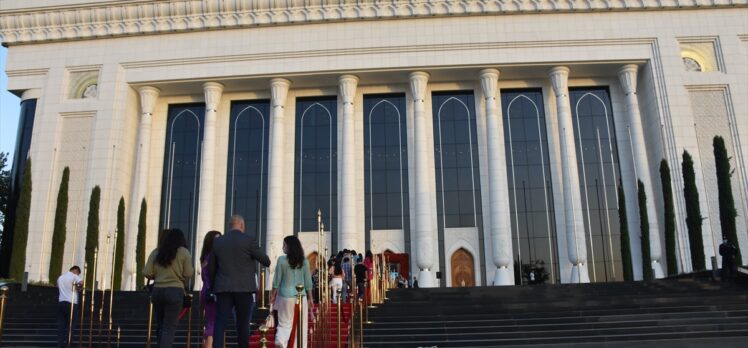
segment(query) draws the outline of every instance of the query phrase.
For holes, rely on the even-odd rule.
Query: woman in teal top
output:
[[[275,338],[275,347],[296,347],[296,340],[289,342],[291,332],[294,320],[294,312],[297,293],[296,285],[301,284],[305,287],[302,295],[305,299],[301,313],[304,313],[302,326],[303,344],[300,348],[307,346],[309,308],[313,308],[313,299],[312,295],[313,287],[309,263],[305,256],[303,248],[298,238],[294,236],[288,236],[284,238],[283,251],[286,255],[280,256],[277,261],[270,301],[278,312],[278,320]]]

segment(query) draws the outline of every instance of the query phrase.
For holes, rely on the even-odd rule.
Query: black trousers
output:
[[[70,318],[71,302],[63,301],[58,303],[57,313],[58,339],[58,347],[67,347],[69,332],[72,333],[71,342],[74,342],[76,324],[79,319],[78,314],[79,310],[77,305],[73,306],[73,311],[72,332],[70,326]]]
[[[177,328],[178,318],[183,306],[184,289],[175,287],[166,287],[164,288],[154,287],[151,296],[154,309],[154,315],[157,327],[157,337],[158,347],[163,348],[168,348],[173,346],[174,336]]]
[[[254,306],[254,297],[252,292],[239,292],[237,293],[217,293],[217,309],[213,343],[213,348],[223,348],[224,344],[224,332],[232,314],[235,313],[236,323],[236,329],[238,338],[237,347],[247,348],[249,344],[250,331],[249,326]]]

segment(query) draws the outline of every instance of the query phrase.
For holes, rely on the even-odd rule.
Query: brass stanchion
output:
[[[111,336],[113,328],[113,316],[112,318],[113,301],[114,283],[113,283],[115,276],[115,258],[117,250],[117,242],[116,244],[117,239],[118,231],[115,230],[114,237],[114,243],[112,255],[111,269],[110,290],[109,306],[108,317],[108,332],[107,337],[108,345],[111,345]]]
[[[89,318],[89,331],[88,344],[89,348],[93,347],[92,346],[93,327],[94,317],[95,298],[96,286],[96,277],[98,257],[98,246],[94,250],[94,260],[91,293],[90,320]]]
[[[303,296],[304,286],[301,284],[297,284],[295,288],[296,288],[297,292],[298,316],[297,337],[297,348],[303,347],[303,315],[305,314],[303,310],[303,299],[302,294]]]
[[[153,304],[151,299],[149,297],[149,315],[148,319],[147,336],[147,340],[146,344],[147,348],[150,348],[151,346],[152,323],[153,315]]]
[[[77,285],[74,281],[71,287],[72,289],[73,298],[70,305],[70,312],[69,321],[68,336],[67,345],[70,346],[72,341],[72,328],[74,320],[75,299],[76,295],[76,285]]]
[[[363,332],[363,319],[364,321],[363,314],[363,305],[359,305],[358,307],[359,313],[359,330],[360,328],[359,335],[359,339],[361,343],[360,346],[363,347],[363,337],[364,339]],[[368,309],[367,312],[368,314]]]
[[[192,312],[192,307],[191,305],[188,309],[188,322],[187,341],[187,348],[191,348],[191,332]],[[191,294],[187,294],[188,297],[192,298],[194,296]],[[190,300],[190,303],[192,303],[192,300]]]
[[[100,304],[99,311],[99,319],[97,337],[97,344],[101,346],[102,340],[102,331],[103,311],[104,298],[105,294],[103,290],[102,292],[102,303]]]
[[[257,309],[261,309],[264,310],[268,309],[265,302],[265,290],[266,286],[265,281],[265,270],[261,268],[260,273],[260,282],[261,288],[260,286],[261,298],[261,306]]]
[[[265,325],[261,325],[259,329],[261,336],[260,344],[261,342],[261,348],[267,348],[267,343],[268,341],[266,337],[267,335],[268,329]]]
[[[342,290],[338,289],[336,293],[338,299],[337,304],[337,348],[342,348],[341,325],[342,307],[343,301],[341,300]]]
[[[84,327],[83,326],[84,322],[85,310],[85,293],[86,287],[85,280],[87,268],[87,263],[84,263],[84,272],[83,285],[81,291],[80,315],[79,335],[79,348],[82,347]]]
[[[371,305],[371,300],[369,296],[365,296],[366,300],[367,298],[366,315],[366,324],[372,324],[373,322],[369,320],[369,309],[372,308],[377,308]],[[367,287],[367,292],[369,292],[371,291],[371,287],[369,282],[368,279],[365,283],[366,289]]]
[[[3,323],[4,321],[5,305],[6,301],[8,298],[7,293],[9,289],[7,286],[2,286],[0,289],[0,342],[2,342]]]
[[[120,346],[121,338],[121,329],[118,325],[117,330],[117,348],[121,347]]]

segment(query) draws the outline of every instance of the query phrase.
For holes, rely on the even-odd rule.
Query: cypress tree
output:
[[[26,162],[21,185],[21,190],[17,206],[16,213],[10,271],[9,273],[10,277],[17,280],[21,280],[25,270],[26,252],[28,237],[30,210],[30,206],[32,190],[32,163],[30,157]]]
[[[138,225],[137,243],[136,250],[136,289],[142,289],[144,285],[144,277],[142,273],[142,270],[145,265],[145,250],[146,226],[147,206],[145,198],[144,198],[141,203]]]
[[[702,217],[700,211],[699,195],[696,184],[693,159],[688,151],[684,151],[682,156],[683,160],[682,164],[682,168],[684,183],[684,196],[686,207],[686,222],[688,230],[692,268],[695,271],[705,270],[705,261],[703,240],[702,233]]]
[[[627,217],[626,202],[625,195],[622,184],[623,183],[619,183],[618,188],[618,209],[620,229],[620,244],[623,269],[624,281],[634,281],[631,256],[630,241]]]
[[[90,270],[93,270],[94,264],[94,253],[99,244],[99,215],[100,193],[100,189],[98,185],[93,188],[90,198],[85,250],[85,260]],[[95,289],[95,284],[92,283],[94,279],[94,272],[89,271],[85,276],[86,278],[86,284],[91,284],[91,289]],[[97,268],[100,269],[107,266],[100,263],[104,260],[100,260]]]
[[[714,136],[713,143],[718,189],[720,220],[723,238],[727,238],[736,248],[736,261],[738,265],[742,265],[742,260],[741,253],[737,237],[736,220],[737,213],[735,206],[731,185],[732,170],[730,167],[730,162],[723,137],[719,136]]]
[[[117,230],[115,248],[116,248],[114,269],[113,290],[121,290],[123,261],[124,255],[125,225],[125,202],[123,197],[120,198],[117,213]]]
[[[652,280],[653,278],[651,257],[650,244],[649,221],[646,206],[646,202],[647,198],[643,183],[638,179],[638,198],[640,217],[641,241],[642,262],[643,270],[644,280]]]
[[[665,239],[666,249],[666,255],[668,275],[674,275],[678,274],[677,265],[675,235],[675,215],[670,170],[667,160],[663,159],[662,158],[660,166],[660,174],[663,192],[664,204]]]
[[[54,282],[60,275],[62,271],[62,265],[65,247],[66,237],[66,228],[68,204],[68,192],[70,171],[69,167],[64,167],[62,178],[60,185],[57,200],[54,223],[49,270],[48,274],[50,282]]]

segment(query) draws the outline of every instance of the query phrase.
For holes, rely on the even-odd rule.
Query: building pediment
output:
[[[276,0],[270,1],[248,0],[166,0],[94,1],[83,4],[78,0],[5,0],[0,13],[0,42],[6,45],[66,40],[72,40],[207,30],[242,28],[257,26],[290,25],[335,21],[378,20],[424,17],[483,15],[533,14],[575,12],[596,12],[646,10],[685,10],[690,9],[742,7],[748,5],[748,0],[511,0],[392,0],[388,1],[352,0],[331,1],[327,0]]]

